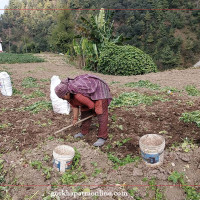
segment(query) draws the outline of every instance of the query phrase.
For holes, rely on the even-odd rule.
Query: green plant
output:
[[[12,126],[12,124],[11,123],[7,123],[7,125],[5,122],[4,124],[0,124],[0,129],[5,129]]]
[[[141,80],[137,82],[130,82],[125,84],[125,86],[130,87],[136,87],[149,88],[153,90],[158,90],[162,87],[158,85],[150,82],[151,81],[145,80]]]
[[[113,81],[109,84],[113,85],[111,84],[119,84],[121,82],[117,81]]]
[[[35,114],[43,110],[48,111],[48,110],[52,110],[52,103],[48,101],[39,101],[37,102],[32,104],[24,108],[24,110],[30,111],[30,112]]]
[[[168,178],[168,180],[173,182],[175,184],[179,182],[182,184],[186,183],[184,181],[184,173],[180,173],[176,171],[174,171]]]
[[[33,88],[38,87],[40,86],[36,83],[37,79],[32,77],[27,77],[25,78],[24,78],[22,82],[22,86],[25,88]]]
[[[33,123],[36,124],[41,127],[45,127],[52,124],[52,122],[49,118],[47,122],[43,122],[43,123],[39,120]]]
[[[62,175],[61,180],[62,183],[67,185],[71,185],[77,182],[84,180],[86,177],[86,175],[79,170],[81,170],[80,167],[75,171],[71,170],[67,171]]]
[[[49,155],[45,155],[43,159],[44,161],[49,162],[51,158]]]
[[[154,63],[151,57],[146,54],[139,49],[133,46],[125,45],[127,46],[119,46],[112,43],[106,43],[101,51],[101,53],[99,59],[98,66],[99,72],[106,74],[117,75],[135,75],[148,73],[157,71],[157,67]]]
[[[157,95],[149,96],[142,94],[141,94],[137,92],[132,92],[128,93],[124,93],[120,94],[117,98],[113,98],[113,99],[109,107],[112,108],[126,106],[136,106],[140,104],[152,105],[153,101],[166,101],[169,99],[165,99],[163,95]]]
[[[186,104],[190,106],[193,106],[194,104],[194,102],[192,101],[187,101]]]
[[[126,191],[136,200],[142,200],[142,197],[141,197],[137,195],[138,189],[139,188],[135,187]]]
[[[161,89],[162,92],[166,92],[171,91],[172,93],[176,92],[180,92],[181,91],[176,88],[167,86],[162,88]]]
[[[35,169],[40,170],[42,167],[42,162],[40,161],[35,160],[35,161],[30,162],[30,166],[31,166]]]
[[[198,148],[198,146],[194,144],[192,140],[190,140],[187,138],[185,138],[183,143],[181,144],[181,148],[182,148],[184,152],[188,152],[194,149],[194,148]]]
[[[126,143],[132,139],[130,138],[126,138],[121,141],[118,141],[114,142],[117,146],[121,147],[122,146]]]
[[[197,127],[200,127],[200,110],[197,110],[195,111],[182,113],[182,116],[178,119],[182,120],[187,123],[195,122],[197,125]]]
[[[10,64],[19,63],[31,63],[40,62],[44,62],[44,59],[33,56],[35,55],[29,54],[19,54],[5,53],[1,53],[0,62],[0,64],[4,64],[6,63]]]
[[[180,183],[182,188],[183,188],[186,194],[186,200],[199,200],[200,198],[200,193],[197,192],[195,188],[191,186],[187,186],[185,181],[184,178],[184,173],[180,173],[176,171],[174,171],[168,178],[168,180],[173,182],[175,184]]]
[[[196,148],[198,148],[198,145],[194,144],[194,142],[186,137],[183,141],[182,143],[175,143],[169,148],[172,150],[181,150],[185,152],[188,152]]]
[[[153,178],[151,178],[148,182],[149,185],[151,190],[156,190],[156,180],[153,176]]]
[[[164,195],[161,190],[162,189],[159,189],[156,183],[156,178],[154,177],[152,177],[149,181],[148,178],[144,178],[143,181],[148,181],[149,188],[147,189],[150,190],[151,190],[155,192],[155,196],[154,199],[157,200],[164,200],[165,199]]]
[[[44,93],[38,90],[37,90],[33,92],[29,95],[23,95],[22,98],[28,99],[40,97],[44,97],[46,95]]]
[[[41,82],[49,82],[51,80],[49,79],[40,79]]]
[[[7,173],[6,169],[5,171],[4,168],[4,160],[1,160],[0,158],[0,199],[4,199],[7,200],[5,199],[11,200],[10,195],[8,193],[8,186],[3,186],[5,182],[6,182],[5,177]],[[0,156],[1,158],[1,153]]]
[[[193,85],[187,85],[185,88],[185,89],[188,94],[188,95],[193,96],[200,96],[200,91]]]
[[[145,177],[141,180],[145,182],[149,180],[147,179],[149,178]]]
[[[140,160],[140,157],[136,156],[135,157],[131,157],[131,155],[127,155],[127,156],[121,159],[115,156],[111,153],[108,153],[108,159],[112,161],[114,165],[115,170],[116,169],[120,166],[122,166],[132,162],[136,162]]]
[[[102,172],[102,170],[98,168],[95,168],[92,174],[93,177],[95,177]]]
[[[75,148],[74,147],[75,151],[75,155],[73,159],[72,168],[72,170],[78,168],[81,157],[80,152]]]
[[[51,174],[52,168],[43,166],[42,167],[43,174],[44,174],[46,179],[50,179],[51,178]]]
[[[81,156],[79,152],[78,152],[76,148],[75,149],[75,156],[74,156],[71,169],[67,170],[62,176],[61,178],[61,182],[64,184],[71,185],[79,181],[85,180],[86,176],[85,174],[81,172],[81,166],[79,166],[79,164]]]
[[[54,140],[54,137],[52,136],[50,136],[46,139],[50,140]]]
[[[19,90],[17,90],[13,85],[12,88],[13,95],[21,94],[20,95],[24,93],[22,92]]]

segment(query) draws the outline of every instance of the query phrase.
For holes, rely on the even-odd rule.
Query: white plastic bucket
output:
[[[12,86],[11,82],[10,77],[7,72],[1,72],[0,75],[0,88],[2,95],[7,96],[12,96]]]
[[[149,134],[142,136],[139,141],[139,145],[140,147],[143,160],[144,161],[146,165],[151,166],[157,166],[162,164],[163,163],[164,155],[165,141],[164,137],[156,134]]]
[[[61,146],[57,146],[53,151],[53,156],[54,158],[53,163],[53,167],[58,171],[62,173],[63,173],[68,169],[70,169],[72,165],[72,161],[75,154],[75,150],[70,146],[66,145],[59,145]]]

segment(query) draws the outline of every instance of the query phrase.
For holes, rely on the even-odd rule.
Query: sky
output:
[[[8,5],[9,4],[9,0],[0,0],[0,9],[4,9],[5,5]],[[3,14],[4,11],[2,10],[0,10],[0,15]]]

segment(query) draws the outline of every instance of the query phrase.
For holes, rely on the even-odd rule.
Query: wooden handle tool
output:
[[[59,130],[54,133],[54,135],[55,135],[69,128],[75,126],[72,124]],[[75,125],[76,125],[88,119],[93,117],[95,115],[92,115],[87,117],[83,119],[82,119],[75,123]]]

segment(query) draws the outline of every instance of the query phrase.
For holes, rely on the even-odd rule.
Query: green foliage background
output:
[[[114,13],[113,17],[114,21],[114,32],[116,36],[122,35],[129,39],[124,44],[132,45],[140,49],[151,56],[160,70],[163,70],[178,67],[188,67],[196,63],[199,59],[200,47],[200,19],[199,0],[193,0],[119,0],[59,0],[11,0],[7,9],[20,9],[22,10],[6,10],[0,18],[0,34],[3,41],[3,46],[4,50],[15,53],[28,52],[52,51],[66,53],[67,49],[71,47],[67,43],[65,47],[61,45],[63,41],[68,43],[74,35],[81,33],[76,30],[77,26],[81,24],[81,17],[88,19],[93,15],[98,14],[100,8],[112,9]],[[65,24],[60,24],[58,17],[62,11],[60,10],[50,10],[54,8],[58,9],[66,7],[73,10],[69,12],[72,17],[65,17]],[[64,40],[55,37],[56,33],[55,29],[64,30],[68,33],[64,36]],[[26,11],[22,9],[34,9]],[[75,30],[72,28],[74,23]]]

